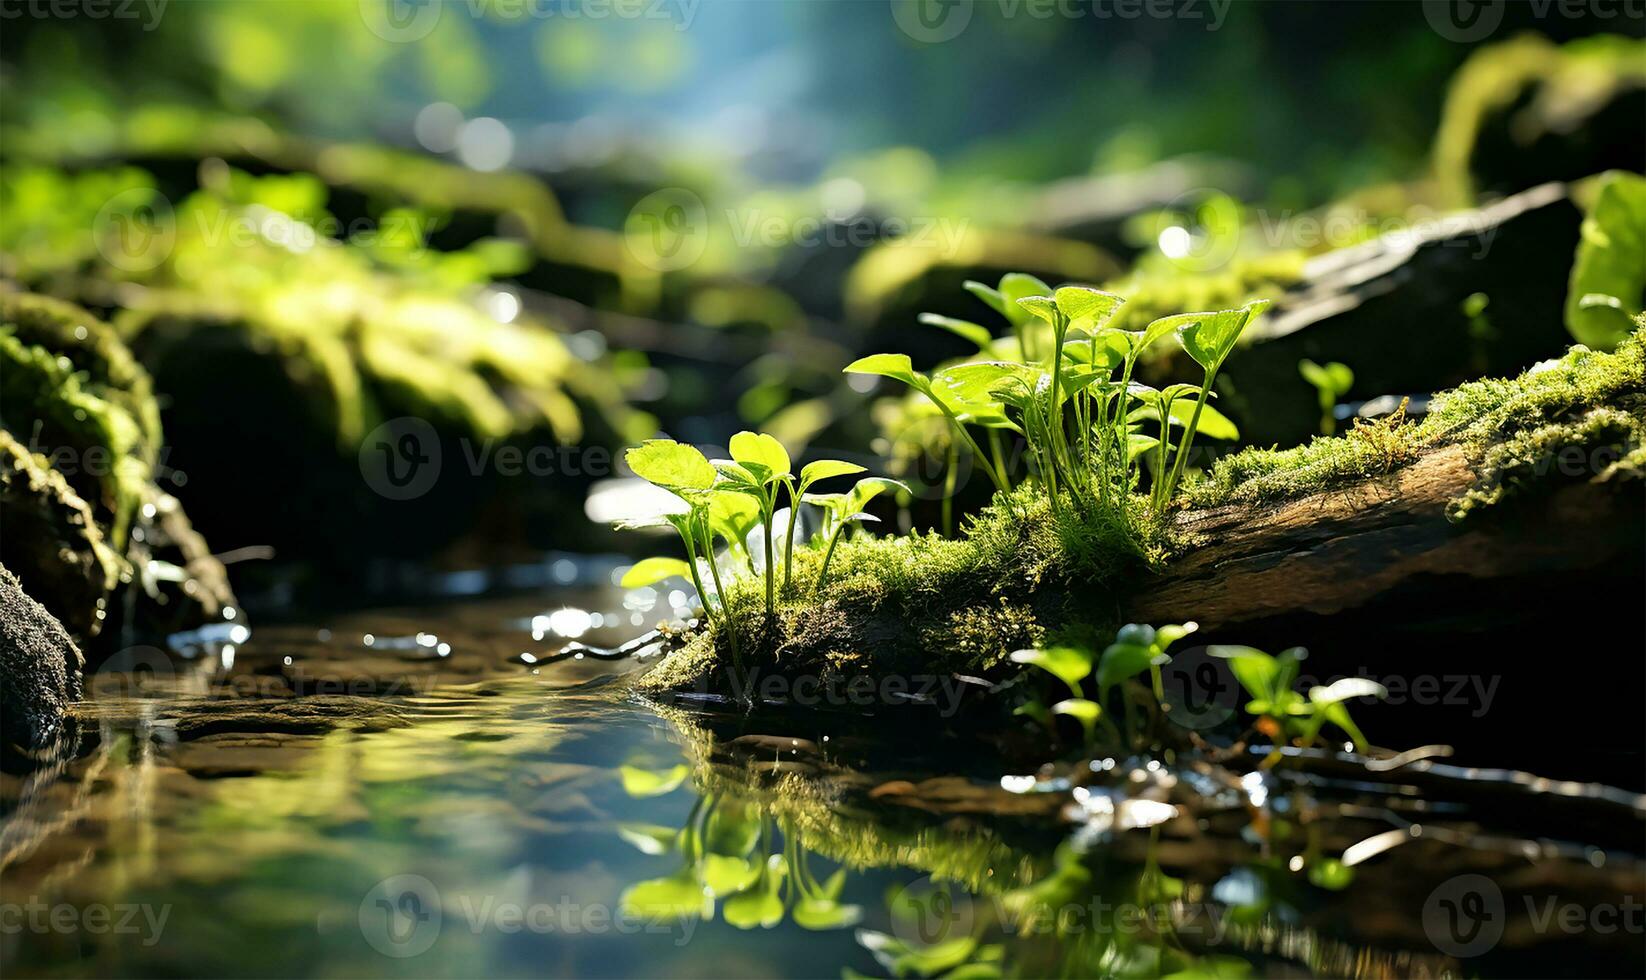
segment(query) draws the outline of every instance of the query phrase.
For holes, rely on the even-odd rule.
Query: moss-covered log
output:
[[[1646,349],[1638,332],[1611,354],[1577,348],[1514,379],[1478,381],[1438,395],[1419,424],[1392,417],[1289,450],[1250,449],[1223,459],[1186,494],[1188,504],[1156,522],[1135,514],[1052,512],[1040,488],[1021,487],[974,520],[960,539],[860,537],[837,550],[826,589],[813,594],[819,562],[813,551],[796,554],[795,577],[802,585],[766,617],[763,583],[743,576],[726,590],[743,663],[733,664],[724,626],[695,635],[638,682],[649,690],[709,689],[731,694],[754,673],[827,676],[1004,673],[1008,652],[1050,638],[1096,643],[1121,623],[1196,620],[1213,628],[1305,613],[1330,614],[1378,603],[1379,615],[1401,615],[1401,601],[1419,594],[1434,609],[1437,589],[1457,588],[1460,606],[1486,582],[1546,590],[1549,577],[1602,566],[1640,567],[1646,517]]]

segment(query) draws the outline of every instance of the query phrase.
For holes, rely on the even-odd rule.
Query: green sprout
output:
[[[960,415],[969,413],[969,406],[952,404],[934,389],[931,378],[913,369],[911,360],[907,355],[884,353],[863,357],[846,366],[843,372],[881,376],[902,382],[928,398],[948,420],[955,432],[971,450],[997,490],[1003,492],[1009,488],[1004,476],[983,452],[967,429]]]
[[[1181,476],[1218,373],[1246,327],[1271,304],[1266,300],[1257,300],[1236,310],[1183,314],[1168,318],[1181,346],[1202,368],[1204,377],[1194,409],[1185,428],[1170,471],[1162,482],[1156,484],[1155,508],[1158,513],[1168,505]]]
[[[1245,709],[1260,720],[1260,727],[1275,739],[1276,747],[1261,765],[1268,768],[1281,759],[1280,744],[1287,735],[1303,746],[1316,745],[1323,727],[1329,723],[1346,734],[1359,752],[1367,751],[1367,741],[1350,717],[1345,702],[1356,697],[1386,697],[1387,691],[1382,685],[1365,678],[1343,678],[1327,686],[1313,685],[1306,695],[1293,689],[1300,663],[1308,654],[1303,648],[1291,648],[1275,656],[1254,648],[1241,646],[1213,646],[1210,654],[1227,661],[1237,680],[1252,698]]]
[[[801,499],[822,508],[826,514],[819,540],[827,542],[824,558],[813,593],[820,595],[826,581],[830,563],[840,539],[847,527],[855,523],[879,520],[863,510],[868,503],[882,492],[894,489],[909,492],[907,485],[898,480],[881,477],[867,477],[857,482],[850,491],[843,493],[821,494],[805,494]]]
[[[686,512],[661,515],[660,520],[675,528],[685,546],[690,577],[703,603],[705,619],[713,623],[711,605],[698,568],[699,552],[703,556],[714,580],[722,618],[728,634],[735,662],[740,661],[737,640],[713,548],[713,530],[710,517],[716,479],[716,469],[701,452],[694,447],[667,439],[653,439],[627,451],[624,458],[636,476],[672,493],[687,505]],[[661,567],[653,564],[647,574]],[[638,526],[634,521],[626,526]]]
[[[787,485],[791,474],[791,463],[788,453],[776,439],[768,435],[744,431],[733,436],[729,443],[733,460],[715,460],[712,465],[722,476],[724,489],[752,496],[758,505],[765,541],[765,611],[768,618],[774,615],[774,597],[776,573],[776,556],[773,528],[779,488]]]
[[[1321,413],[1321,430],[1324,435],[1333,435],[1336,427],[1334,411],[1337,400],[1347,394],[1354,384],[1354,373],[1348,366],[1340,362],[1331,362],[1321,365],[1309,359],[1299,360],[1298,367],[1300,375],[1316,389]]]

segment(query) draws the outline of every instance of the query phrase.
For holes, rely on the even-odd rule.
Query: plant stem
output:
[[[944,494],[941,506],[941,520],[945,537],[953,537],[953,498],[956,488],[958,464],[958,450],[956,442],[951,440],[947,453]]]
[[[1168,504],[1180,478],[1198,425],[1198,421],[1208,398],[1218,370],[1214,368],[1207,372],[1205,381],[1196,402],[1195,408],[1178,448],[1170,476],[1167,482],[1162,502],[1162,507]]]
[[[837,544],[844,530],[846,522],[842,521],[834,530],[830,540],[814,591],[820,594],[826,579],[828,569]]]
[[[705,620],[712,624],[708,594],[703,585],[697,565],[697,549],[692,538],[695,536],[696,520],[695,514],[691,520],[693,533],[681,533],[687,551],[692,581],[702,602]]]
[[[994,469],[1004,477],[1006,473],[1006,467],[1000,438],[997,429],[990,426],[987,430]]]
[[[705,536],[705,546],[706,556],[722,607],[722,620],[727,632],[732,652],[734,667],[741,671],[742,665],[736,628],[733,622],[727,597],[713,552],[712,539],[705,524],[702,530]]]
[[[801,497],[807,488],[803,484],[797,492],[794,482],[786,479],[784,482],[789,492],[791,503],[791,512],[785,549],[783,588],[786,594],[790,586],[792,562],[792,555],[794,548],[794,540]]]
[[[762,496],[763,520],[765,531],[766,555],[765,569],[766,589],[766,604],[765,611],[768,618],[774,616],[774,587],[776,567],[775,547],[773,531],[774,511],[776,493],[774,489],[768,494]]]
[[[936,405],[967,444],[997,490],[1005,492],[1007,488],[1002,477],[995,472],[987,457],[966,429],[964,425],[952,411],[931,393],[926,392],[928,398]]]

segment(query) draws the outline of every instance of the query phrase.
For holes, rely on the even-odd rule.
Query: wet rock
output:
[[[1485,375],[1512,375],[1561,352],[1572,341],[1564,326],[1564,304],[1582,216],[1563,184],[1547,184],[1498,203],[1319,256],[1307,264],[1304,281],[1278,300],[1273,311],[1248,334],[1248,344],[1230,359],[1220,408],[1241,421],[1243,441],[1253,445],[1296,445],[1318,431],[1320,412],[1316,392],[1297,370],[1300,360],[1341,361],[1355,372],[1350,401],[1384,395],[1428,394]]]
[[[7,381],[0,391],[0,515],[6,526],[0,557],[83,647],[125,625],[150,634],[190,628],[238,614],[225,571],[174,499],[157,482],[163,458],[159,408],[150,377],[112,327],[73,304],[29,293],[0,292],[0,359]],[[134,602],[113,602],[117,590],[134,586]]]
[[[0,523],[6,530],[0,537],[0,562],[13,571],[82,645],[99,633],[108,596],[117,583],[122,561],[107,544],[88,504],[71,489],[60,473],[47,467],[5,430],[0,428]]]
[[[68,703],[80,695],[79,672],[83,664],[81,654],[61,624],[25,592],[16,576],[0,565],[0,733],[9,741],[29,747],[44,745],[58,734]]]

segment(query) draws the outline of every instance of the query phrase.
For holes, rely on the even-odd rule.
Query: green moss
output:
[[[1424,450],[1461,443],[1479,476],[1478,486],[1453,504],[1452,517],[1460,518],[1484,504],[1495,503],[1510,489],[1571,468],[1559,464],[1561,450],[1586,450],[1625,469],[1638,466],[1646,423],[1646,362],[1639,328],[1610,355],[1578,346],[1558,360],[1540,365],[1514,379],[1485,379],[1436,395],[1424,420],[1412,425],[1398,415],[1374,422],[1362,422],[1341,438],[1316,438],[1304,446],[1286,450],[1250,448],[1217,461],[1205,480],[1190,487],[1185,495],[1191,507],[1276,501],[1304,496],[1392,470],[1417,458]],[[1588,467],[1583,475],[1606,475],[1600,468]]]
[[[769,672],[831,676],[868,671],[990,673],[1012,652],[1042,641],[1049,627],[1066,628],[1073,623],[1113,626],[1111,605],[1100,600],[1107,584],[1147,566],[1157,552],[1153,527],[1129,527],[1116,517],[1085,521],[1068,513],[1052,514],[1040,489],[1024,486],[969,520],[958,539],[920,533],[904,536],[861,536],[840,543],[830,565],[829,580],[821,598],[811,595],[823,558],[814,548],[795,553],[794,580],[799,587],[782,597],[771,623],[764,619],[764,580],[747,575],[727,582],[728,598],[747,667]],[[723,690],[723,679],[712,678],[728,642],[719,629],[700,633],[641,680],[641,687],[655,691],[707,685]]]
[[[152,462],[158,448],[145,442],[142,426],[119,401],[106,396],[110,390],[91,381],[67,356],[22,341],[9,323],[0,324],[0,372],[6,379],[0,390],[0,422],[20,440],[43,450],[54,466],[61,466],[70,483],[80,495],[96,504],[109,529],[109,538],[114,547],[123,550],[132,519],[153,474]]]
[[[109,547],[91,508],[43,458],[32,453],[6,430],[0,427],[0,521],[5,531],[0,537],[0,562],[19,576],[34,597],[44,605],[81,641],[97,634],[107,599],[128,569],[126,562]]]

